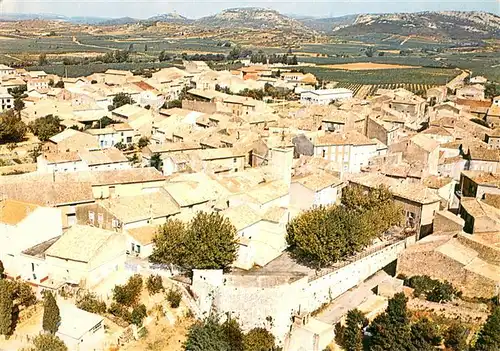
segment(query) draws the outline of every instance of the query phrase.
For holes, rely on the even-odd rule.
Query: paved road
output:
[[[383,271],[379,271],[373,276],[334,300],[326,309],[318,314],[315,318],[323,322],[334,325],[350,310],[356,308],[374,294],[371,290],[390,277],[388,274]]]

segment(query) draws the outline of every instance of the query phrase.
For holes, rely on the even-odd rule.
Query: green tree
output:
[[[136,325],[138,326],[142,326],[142,323],[147,314],[146,306],[143,304],[141,304],[134,307],[131,314],[131,322]]]
[[[39,56],[38,60],[38,64],[39,66],[43,66],[47,64],[48,63],[46,54],[45,53],[41,53]]]
[[[343,327],[341,339],[342,343],[341,345],[345,351],[363,351],[363,335],[362,328],[367,325],[367,321],[364,315],[361,311],[355,309],[351,310],[347,313],[345,329]]]
[[[171,308],[178,308],[180,305],[182,298],[182,294],[179,290],[171,288],[167,293],[166,298],[169,303]]]
[[[96,124],[97,128],[107,128],[109,125],[117,123],[117,122],[110,118],[106,116],[103,116]]]
[[[15,114],[12,110],[10,110],[1,114],[0,115],[0,144],[22,141],[26,133],[27,129],[26,124],[22,121],[20,116]]]
[[[25,105],[24,101],[20,98],[16,98],[14,101],[14,110],[18,112],[20,112],[23,108],[24,110]]]
[[[287,241],[294,256],[300,260],[318,268],[330,265],[335,262],[348,256],[353,254],[368,244],[369,244],[372,238],[368,236],[368,223],[360,215],[339,206],[322,206],[305,211],[293,219],[287,226]]]
[[[0,279],[0,335],[9,335],[12,333],[13,315],[13,301],[12,290],[10,286],[8,281],[4,279]]]
[[[146,137],[141,137],[138,142],[138,147],[142,149],[142,148],[146,147],[149,143],[149,139]]]
[[[448,327],[444,334],[444,346],[451,351],[468,351],[467,336],[467,330],[461,323],[455,322]]]
[[[29,124],[29,126],[33,133],[37,136],[40,141],[47,141],[53,136],[57,134],[62,131],[63,127],[60,123],[61,120],[57,117],[51,114],[44,117],[37,118],[37,119]]]
[[[153,262],[173,264],[181,267],[187,270],[196,269],[228,269],[236,258],[237,251],[236,230],[229,220],[218,213],[212,213],[198,212],[188,225],[185,225],[181,222],[177,220],[170,220],[160,228],[159,232],[154,240],[155,244],[155,248],[150,258]]]
[[[435,350],[435,347],[440,345],[442,341],[442,338],[436,325],[436,324],[430,321],[426,318],[422,318],[415,323],[411,327],[411,342],[415,350],[422,351],[431,351]]]
[[[29,351],[67,351],[68,349],[62,340],[56,336],[51,334],[41,334],[36,336],[33,340],[34,348],[30,348]]]
[[[275,346],[275,339],[273,335],[263,328],[254,328],[249,331],[244,337],[244,351],[272,351]]]
[[[411,330],[406,305],[407,299],[403,293],[399,293],[389,300],[388,306],[385,312],[376,317],[371,324],[368,331],[371,333],[370,344],[370,351],[401,351],[408,350],[411,345]]]
[[[103,301],[97,298],[95,294],[88,292],[83,296],[76,301],[76,306],[81,309],[86,311],[89,312],[97,314],[104,314],[106,311],[106,303]]]
[[[189,329],[186,341],[183,346],[185,351],[231,351],[229,343],[226,339],[224,329],[219,324],[217,319],[213,317],[210,317],[203,321],[197,322]]]
[[[125,306],[132,306],[136,305],[139,299],[142,288],[143,281],[141,275],[136,274],[129,278],[129,279],[125,285],[116,285],[113,289],[113,299],[118,303]]]
[[[244,348],[244,335],[238,323],[235,319],[228,318],[222,325],[222,328],[231,351],[247,351]]]
[[[3,263],[0,259],[0,279],[3,279],[3,275],[5,270],[4,267]]]
[[[130,95],[131,94],[123,93],[118,93],[113,99],[112,109],[115,109],[123,106],[129,104],[134,104],[135,102]]]
[[[500,84],[496,83],[488,83],[486,84],[485,85],[485,97],[489,99],[500,95]]]
[[[64,81],[63,80],[59,80],[59,81],[55,83],[54,87],[57,88],[61,88],[61,89],[65,87]]]
[[[51,79],[49,79],[49,84],[48,82],[49,87],[54,87],[54,81],[51,77]]]
[[[44,296],[44,306],[43,321],[42,325],[44,330],[54,335],[57,331],[61,320],[59,308],[53,293],[49,292],[50,291],[45,291]]]
[[[11,289],[13,300],[18,304],[27,307],[34,305],[37,301],[36,296],[30,284],[21,280],[9,281]]]
[[[155,153],[151,156],[150,163],[150,167],[156,168],[159,172],[160,171],[162,170],[163,162],[159,153]]]
[[[491,314],[483,326],[480,332],[474,348],[475,351],[496,351],[500,350],[500,306],[496,306]]]
[[[146,283],[146,287],[150,295],[154,295],[160,292],[164,289],[162,279],[160,275],[150,275],[147,279]]]

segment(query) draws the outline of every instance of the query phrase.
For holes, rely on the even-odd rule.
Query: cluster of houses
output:
[[[125,71],[108,70],[104,73],[80,78],[63,78],[64,88],[48,87],[50,76],[26,72],[1,66],[2,84],[27,79],[28,90],[21,116],[26,122],[51,114],[59,117],[67,128],[44,143],[34,172],[0,177],[0,257],[8,277],[24,279],[40,289],[57,289],[67,284],[89,289],[96,287],[114,271],[123,270],[128,258],[147,260],[153,251],[158,226],[173,218],[189,221],[199,211],[218,211],[236,226],[239,248],[234,267],[244,270],[265,266],[286,251],[286,225],[294,217],[313,206],[339,204],[344,186],[357,185],[367,189],[385,185],[405,211],[405,227],[414,231],[422,242],[447,220],[453,223],[453,230],[466,232],[465,239],[451,237],[411,254],[412,261],[426,249],[445,255],[459,255],[462,251],[449,248],[443,253],[442,245],[464,245],[464,240],[481,242],[473,248],[488,247],[491,254],[473,256],[483,260],[473,267],[455,257],[463,272],[471,270],[489,284],[499,284],[500,264],[498,257],[500,202],[494,197],[500,195],[500,114],[500,96],[488,101],[475,93],[476,85],[458,87],[455,95],[450,95],[447,86],[432,88],[422,97],[404,89],[379,90],[368,100],[357,99],[346,89],[315,90],[316,80],[313,75],[287,71],[279,76],[266,67],[245,67],[237,71],[215,72],[202,62],[186,62],[184,68],[164,68],[146,79]],[[278,106],[250,98],[223,92],[226,87],[232,92],[253,88],[263,88],[266,84],[289,89],[301,89],[301,104]],[[129,94],[134,102],[115,109],[107,108],[119,92]],[[102,116],[112,118],[113,124],[98,128]],[[182,98],[182,107],[168,108],[168,102]],[[486,272],[473,268],[484,263],[492,270]],[[140,140],[148,140],[147,146],[137,147]],[[488,122],[478,125],[478,117]]]

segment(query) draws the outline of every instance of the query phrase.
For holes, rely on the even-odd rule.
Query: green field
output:
[[[363,62],[385,63],[410,65],[424,67],[419,69],[406,69],[363,71],[343,71],[327,69],[322,67],[302,67],[305,71],[313,73],[321,79],[356,84],[394,84],[398,83],[435,85],[444,84],[458,74],[455,68],[472,70],[474,75],[483,75],[493,81],[500,81],[500,56],[498,52],[484,53],[464,53],[454,52],[450,49],[451,43],[438,43],[419,38],[413,38],[404,42],[405,37],[370,34],[328,44],[308,44],[292,49],[297,52],[317,53],[328,57],[299,57],[299,61],[318,65]],[[198,53],[228,54],[231,48],[220,46],[221,40],[214,38],[192,39],[167,39],[159,33],[152,32],[141,35],[97,35],[67,32],[53,37],[23,38],[16,38],[8,40],[0,40],[0,63],[12,64],[30,61],[35,62],[39,53],[62,54],[81,53],[77,57],[82,57],[81,52],[92,52],[104,53],[113,50],[131,50],[130,62],[117,64],[92,63],[88,64],[64,66],[60,64],[63,59],[49,57],[50,64],[43,66],[32,66],[27,69],[40,69],[63,76],[66,67],[69,76],[89,75],[94,72],[102,72],[109,68],[136,70],[147,68],[158,68],[171,66],[172,62],[155,63],[160,52],[164,50],[171,55],[179,55],[184,52],[191,54]],[[368,47],[378,50],[408,50],[406,57],[392,52],[385,52],[383,56],[378,56],[376,51],[373,57],[366,57],[365,51]],[[246,48],[255,51],[262,50],[268,54],[283,53],[284,49],[251,46]]]
[[[345,83],[374,85],[375,84],[393,84],[400,83],[415,84],[442,85],[447,83],[461,72],[455,69],[437,68],[394,69],[366,70],[354,71],[336,70],[318,67],[300,67],[306,72],[311,73],[323,80],[340,82]]]

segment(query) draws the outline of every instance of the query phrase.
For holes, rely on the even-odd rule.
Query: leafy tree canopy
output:
[[[475,351],[491,351],[500,350],[500,306],[496,306],[484,325],[481,330],[475,345]]]
[[[33,133],[38,137],[40,141],[46,141],[63,130],[63,126],[60,123],[61,120],[56,116],[51,114],[44,117],[38,118],[34,121],[29,124],[29,126]]]
[[[237,251],[236,234],[236,230],[229,220],[218,213],[212,213],[198,212],[194,218],[187,225],[178,220],[170,220],[160,228],[159,232],[154,240],[155,244],[155,248],[150,258],[153,262],[173,264],[188,270],[195,269],[228,269],[236,258]]]
[[[67,351],[68,349],[62,340],[56,336],[49,334],[40,334],[33,339],[34,348],[27,349],[30,351]]]
[[[44,306],[43,321],[42,325],[44,330],[54,335],[57,331],[61,320],[59,308],[57,304],[56,300],[53,294],[49,291],[45,291],[44,296]]]
[[[10,110],[1,114],[0,115],[0,144],[22,141],[25,135],[27,128],[26,124],[22,121],[20,116],[16,115],[12,110]]]

